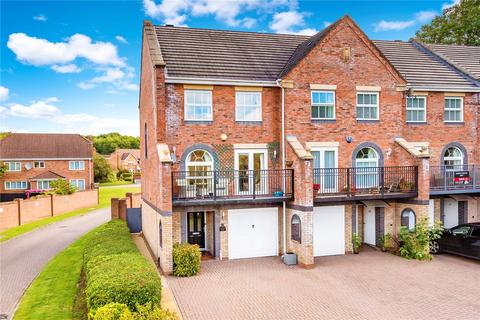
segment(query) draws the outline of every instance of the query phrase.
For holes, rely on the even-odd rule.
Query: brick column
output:
[[[430,178],[429,159],[427,158],[419,158],[421,159],[417,159],[418,171],[418,195],[417,199],[420,200],[429,200],[430,196]]]
[[[172,254],[173,246],[173,222],[172,216],[173,214],[172,197],[171,168],[172,164],[171,162],[160,162],[160,186],[158,210],[160,209],[159,215],[162,225],[162,242],[159,251],[160,266],[163,272],[170,275],[173,271],[173,258]]]
[[[111,219],[118,219],[119,217],[119,198],[111,198]]]

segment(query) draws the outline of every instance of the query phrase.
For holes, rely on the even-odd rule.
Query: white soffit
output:
[[[384,201],[380,200],[365,200],[361,202],[368,207],[380,207],[385,208],[390,207],[390,205]]]

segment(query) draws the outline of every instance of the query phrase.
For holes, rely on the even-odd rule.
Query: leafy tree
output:
[[[58,195],[64,195],[73,194],[76,190],[76,188],[70,184],[71,183],[64,179],[58,179],[52,182],[51,181],[50,186],[54,193]]]
[[[450,44],[480,46],[480,0],[461,0],[460,3],[444,10],[441,16],[435,17],[429,24],[423,25],[416,35],[417,39],[426,43]]]
[[[2,178],[7,170],[7,165],[5,163],[1,162],[0,163],[0,178]]]
[[[0,140],[1,140],[11,134],[9,133],[11,132],[0,132]]]
[[[138,149],[140,146],[140,141],[139,137],[128,136],[124,135],[115,132],[113,133],[104,134],[97,136],[92,136],[87,138],[93,141],[95,148],[98,153],[106,155],[106,154],[110,154],[114,151],[119,148],[134,149]]]
[[[95,153],[93,160],[94,164],[94,181],[97,182],[112,182],[116,180],[116,177],[112,169],[106,160],[102,155]]]

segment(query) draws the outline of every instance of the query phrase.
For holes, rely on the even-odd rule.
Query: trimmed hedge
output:
[[[159,306],[161,295],[161,281],[154,266],[142,256],[131,239],[128,228],[122,220],[115,220],[107,223],[93,232],[87,241],[84,256],[84,267],[86,278],[86,299],[88,309],[94,314],[97,309],[110,303],[119,303],[124,304],[132,311],[136,311],[137,307],[149,303]]]
[[[176,243],[173,247],[173,275],[180,277],[187,277],[196,275],[200,271],[201,253],[198,245],[192,245],[185,243],[180,244]]]
[[[155,307],[152,308],[150,304],[143,306],[139,306],[137,312],[131,312],[125,304],[111,303],[98,309],[94,315],[90,314],[90,319],[95,320],[178,320],[178,316],[172,312]]]

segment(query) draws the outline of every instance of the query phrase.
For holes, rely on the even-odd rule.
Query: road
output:
[[[20,299],[27,288],[50,260],[70,244],[95,227],[110,220],[110,208],[105,208],[92,211],[84,215],[74,217],[54,223],[22,235],[0,244],[0,319],[10,319]]]

